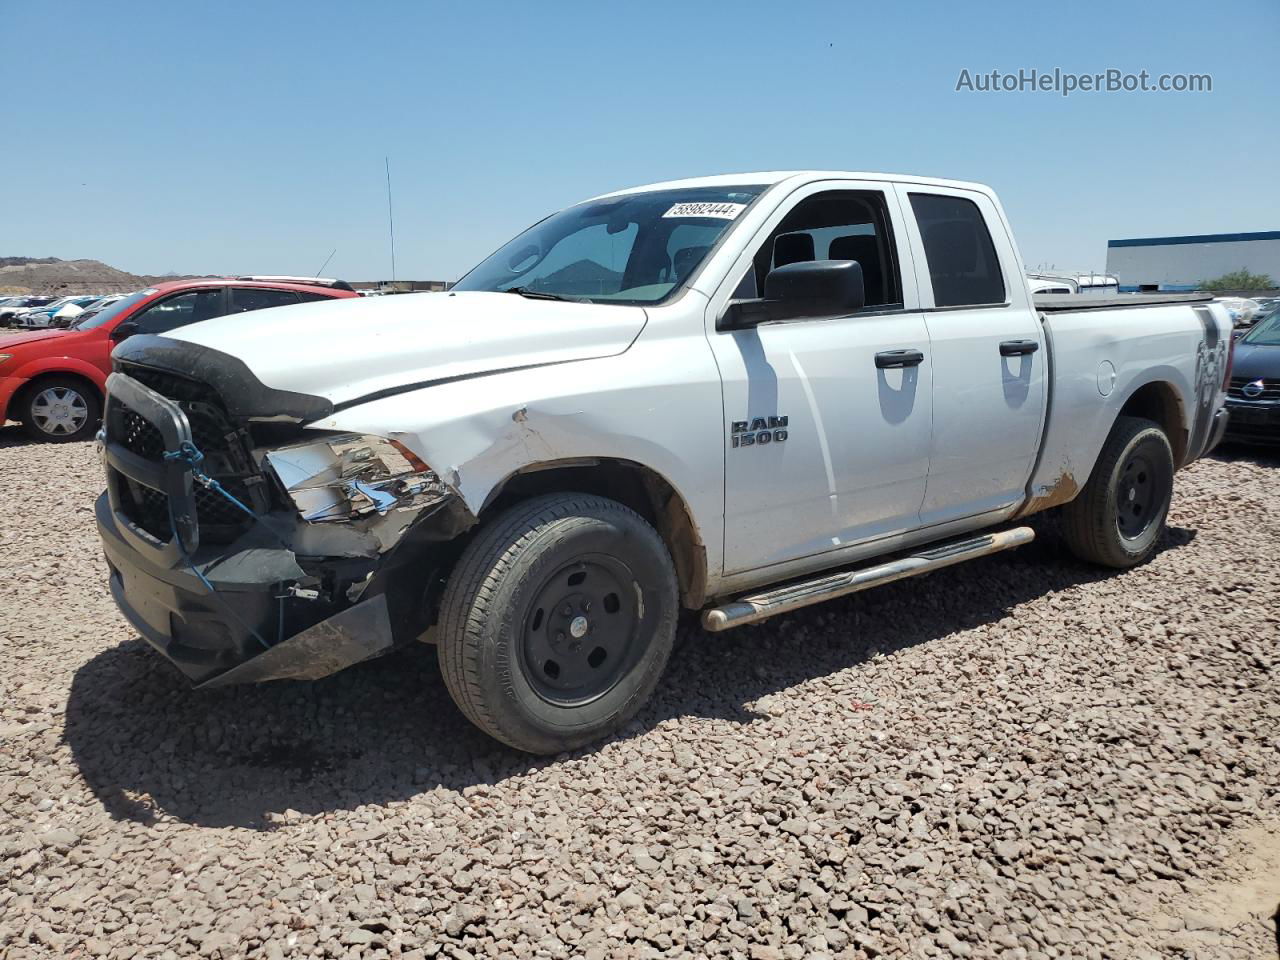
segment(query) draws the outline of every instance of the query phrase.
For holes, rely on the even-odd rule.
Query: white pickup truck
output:
[[[1148,559],[1162,533],[1175,473],[1220,439],[1232,336],[1224,308],[1198,297],[1031,298],[1008,222],[992,190],[978,184],[875,173],[800,172],[722,176],[662,183],[597,197],[545,218],[485,259],[448,292],[300,305],[195,324],[161,336],[134,336],[116,348],[100,443],[109,483],[96,512],[117,604],[142,635],[199,686],[325,675],[418,638],[436,644],[445,682],[463,713],[494,737],[527,752],[554,753],[607,735],[635,713],[660,680],[682,607],[716,631],[1021,544],[1034,536],[1019,520],[1044,509],[1063,506],[1065,538],[1079,557],[1121,569]]]

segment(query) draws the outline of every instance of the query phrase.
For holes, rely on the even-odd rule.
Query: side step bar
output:
[[[860,570],[846,571],[812,580],[792,584],[745,597],[705,610],[702,616],[702,625],[707,631],[716,632],[754,622],[824,601],[936,570],[1031,542],[1036,537],[1032,528],[1024,526],[938,546],[895,560]]]

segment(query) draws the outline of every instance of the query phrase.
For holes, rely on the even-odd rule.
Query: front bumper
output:
[[[1228,399],[1226,409],[1230,416],[1230,422],[1226,429],[1226,438],[1235,441],[1266,444],[1280,444],[1280,404],[1273,401],[1252,402]]]
[[[95,504],[96,521],[110,572],[110,589],[117,606],[140,635],[196,685],[213,686],[288,678],[317,679],[391,650],[395,640],[385,595],[379,594],[349,606],[299,597],[291,591],[311,580],[298,565],[293,553],[265,537],[247,536],[224,550],[197,550],[186,562],[171,567],[157,552],[137,548],[132,541],[138,531],[127,531],[128,520],[114,512],[106,492]],[[217,592],[213,595],[192,568],[198,570]]]
[[[132,410],[161,434],[159,450],[177,450],[192,443],[191,424],[179,404],[126,377],[113,375],[109,382],[102,451],[108,486],[95,505],[96,521],[110,571],[110,587],[117,606],[142,636],[195,683],[206,685],[290,678],[315,679],[382,653],[393,647],[393,629],[384,592],[371,589],[377,561],[309,556],[301,564],[287,525],[269,526],[269,517],[256,520],[228,544],[202,545],[196,477],[189,462],[133,452],[125,445],[122,409]],[[139,513],[135,493],[165,503],[159,525],[154,511]],[[354,581],[363,581],[365,589],[349,592]]]
[[[27,382],[27,378],[0,376],[0,425],[4,424],[9,415],[9,409],[12,399],[19,389]]]

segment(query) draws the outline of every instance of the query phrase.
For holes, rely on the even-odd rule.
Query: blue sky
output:
[[[0,136],[0,255],[91,257],[131,271],[314,273],[336,246],[327,274],[368,281],[390,275],[383,156],[391,156],[399,277],[451,280],[533,220],[594,193],[661,179],[744,170],[811,168],[898,171],[985,181],[999,190],[1028,264],[1101,270],[1108,238],[1280,229],[1277,42],[1280,38],[1280,4],[1273,0],[1144,3],[708,2],[579,3],[271,2],[213,4],[0,0]],[[1106,70],[1212,74],[1213,93],[956,93],[959,73],[1057,68],[1082,73]]]

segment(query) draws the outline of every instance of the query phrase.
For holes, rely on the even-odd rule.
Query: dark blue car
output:
[[[1227,431],[1227,438],[1243,442],[1280,444],[1280,310],[1273,309],[1253,326],[1251,330],[1237,341],[1227,403],[1230,416]]]

